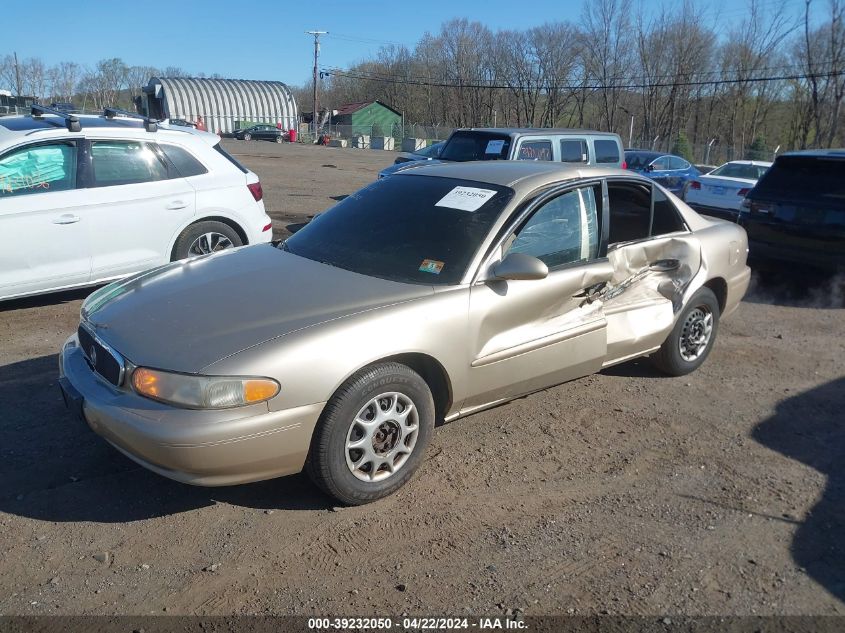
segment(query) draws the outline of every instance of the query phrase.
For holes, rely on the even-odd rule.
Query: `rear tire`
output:
[[[432,394],[426,382],[415,372],[405,365],[389,361],[363,369],[340,387],[326,406],[314,434],[305,467],[307,474],[318,487],[345,505],[359,505],[375,501],[393,493],[409,480],[421,463],[433,431],[435,410]]]
[[[171,261],[204,255],[244,245],[243,241],[236,231],[230,226],[218,221],[201,221],[186,228],[175,242]]]
[[[706,287],[700,289],[692,296],[683,309],[673,329],[659,350],[650,356],[651,363],[663,373],[672,376],[681,376],[693,372],[705,361],[712,349],[717,335],[720,313],[718,300],[712,291]]]
[[[251,134],[247,134],[249,133],[245,134],[244,133],[243,140],[248,141],[250,141],[252,138]]]

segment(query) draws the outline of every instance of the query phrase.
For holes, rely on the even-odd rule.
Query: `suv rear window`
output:
[[[600,164],[613,163],[620,163],[620,152],[618,143],[613,140],[594,140],[594,147],[596,155],[596,162]]]
[[[439,157],[443,160],[459,162],[483,160],[503,160],[508,158],[510,150],[511,139],[508,135],[485,132],[471,131],[456,131],[451,135]]]
[[[248,173],[248,169],[245,167],[225,150],[222,146],[223,145],[219,143],[214,146],[214,149],[226,158],[230,162],[234,165],[241,171],[244,173]]]
[[[184,178],[203,174],[207,173],[207,169],[195,158],[186,150],[176,146],[170,145],[159,145],[160,149],[162,150],[174,167],[179,175]]]
[[[782,198],[790,200],[805,201],[812,199],[817,201],[832,202],[839,206],[845,207],[845,160],[811,156],[784,156],[778,158],[772,167],[759,180],[752,194],[754,198]]]

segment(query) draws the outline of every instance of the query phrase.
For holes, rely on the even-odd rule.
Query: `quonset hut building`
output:
[[[141,113],[157,119],[180,119],[195,123],[201,116],[208,131],[226,134],[255,123],[280,124],[284,130],[295,129],[298,123],[298,112],[294,98],[288,86],[281,82],[226,79],[153,77],[143,89],[138,106]]]

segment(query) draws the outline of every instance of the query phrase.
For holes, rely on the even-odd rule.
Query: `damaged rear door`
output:
[[[655,350],[663,343],[674,325],[675,314],[681,309],[683,293],[702,265],[699,240],[691,233],[669,198],[657,187],[643,181],[620,178],[607,180],[609,215],[608,258],[613,268],[613,276],[604,293],[604,311],[607,322],[607,357],[603,365],[611,365]]]
[[[592,373],[600,369],[606,357],[606,323],[602,308],[601,293],[614,274],[613,266],[602,254],[601,208],[603,199],[601,181],[575,187],[563,188],[545,194],[530,206],[495,248],[482,272],[482,279],[471,286],[470,297],[468,342],[470,350],[467,397],[462,408],[462,413],[493,403]],[[503,280],[494,278],[488,271],[512,252],[532,256],[545,263],[549,271],[544,279]]]

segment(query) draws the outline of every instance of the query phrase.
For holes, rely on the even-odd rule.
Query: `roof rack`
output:
[[[112,107],[105,107],[102,115],[108,119],[112,119],[118,116],[141,120],[144,122],[144,126],[147,132],[156,132],[158,128],[158,121],[149,117],[136,113]]]
[[[55,115],[63,119],[69,132],[77,132],[81,131],[81,126],[77,116],[62,111],[37,104],[31,104],[31,116],[34,118],[39,118],[46,114]]]

